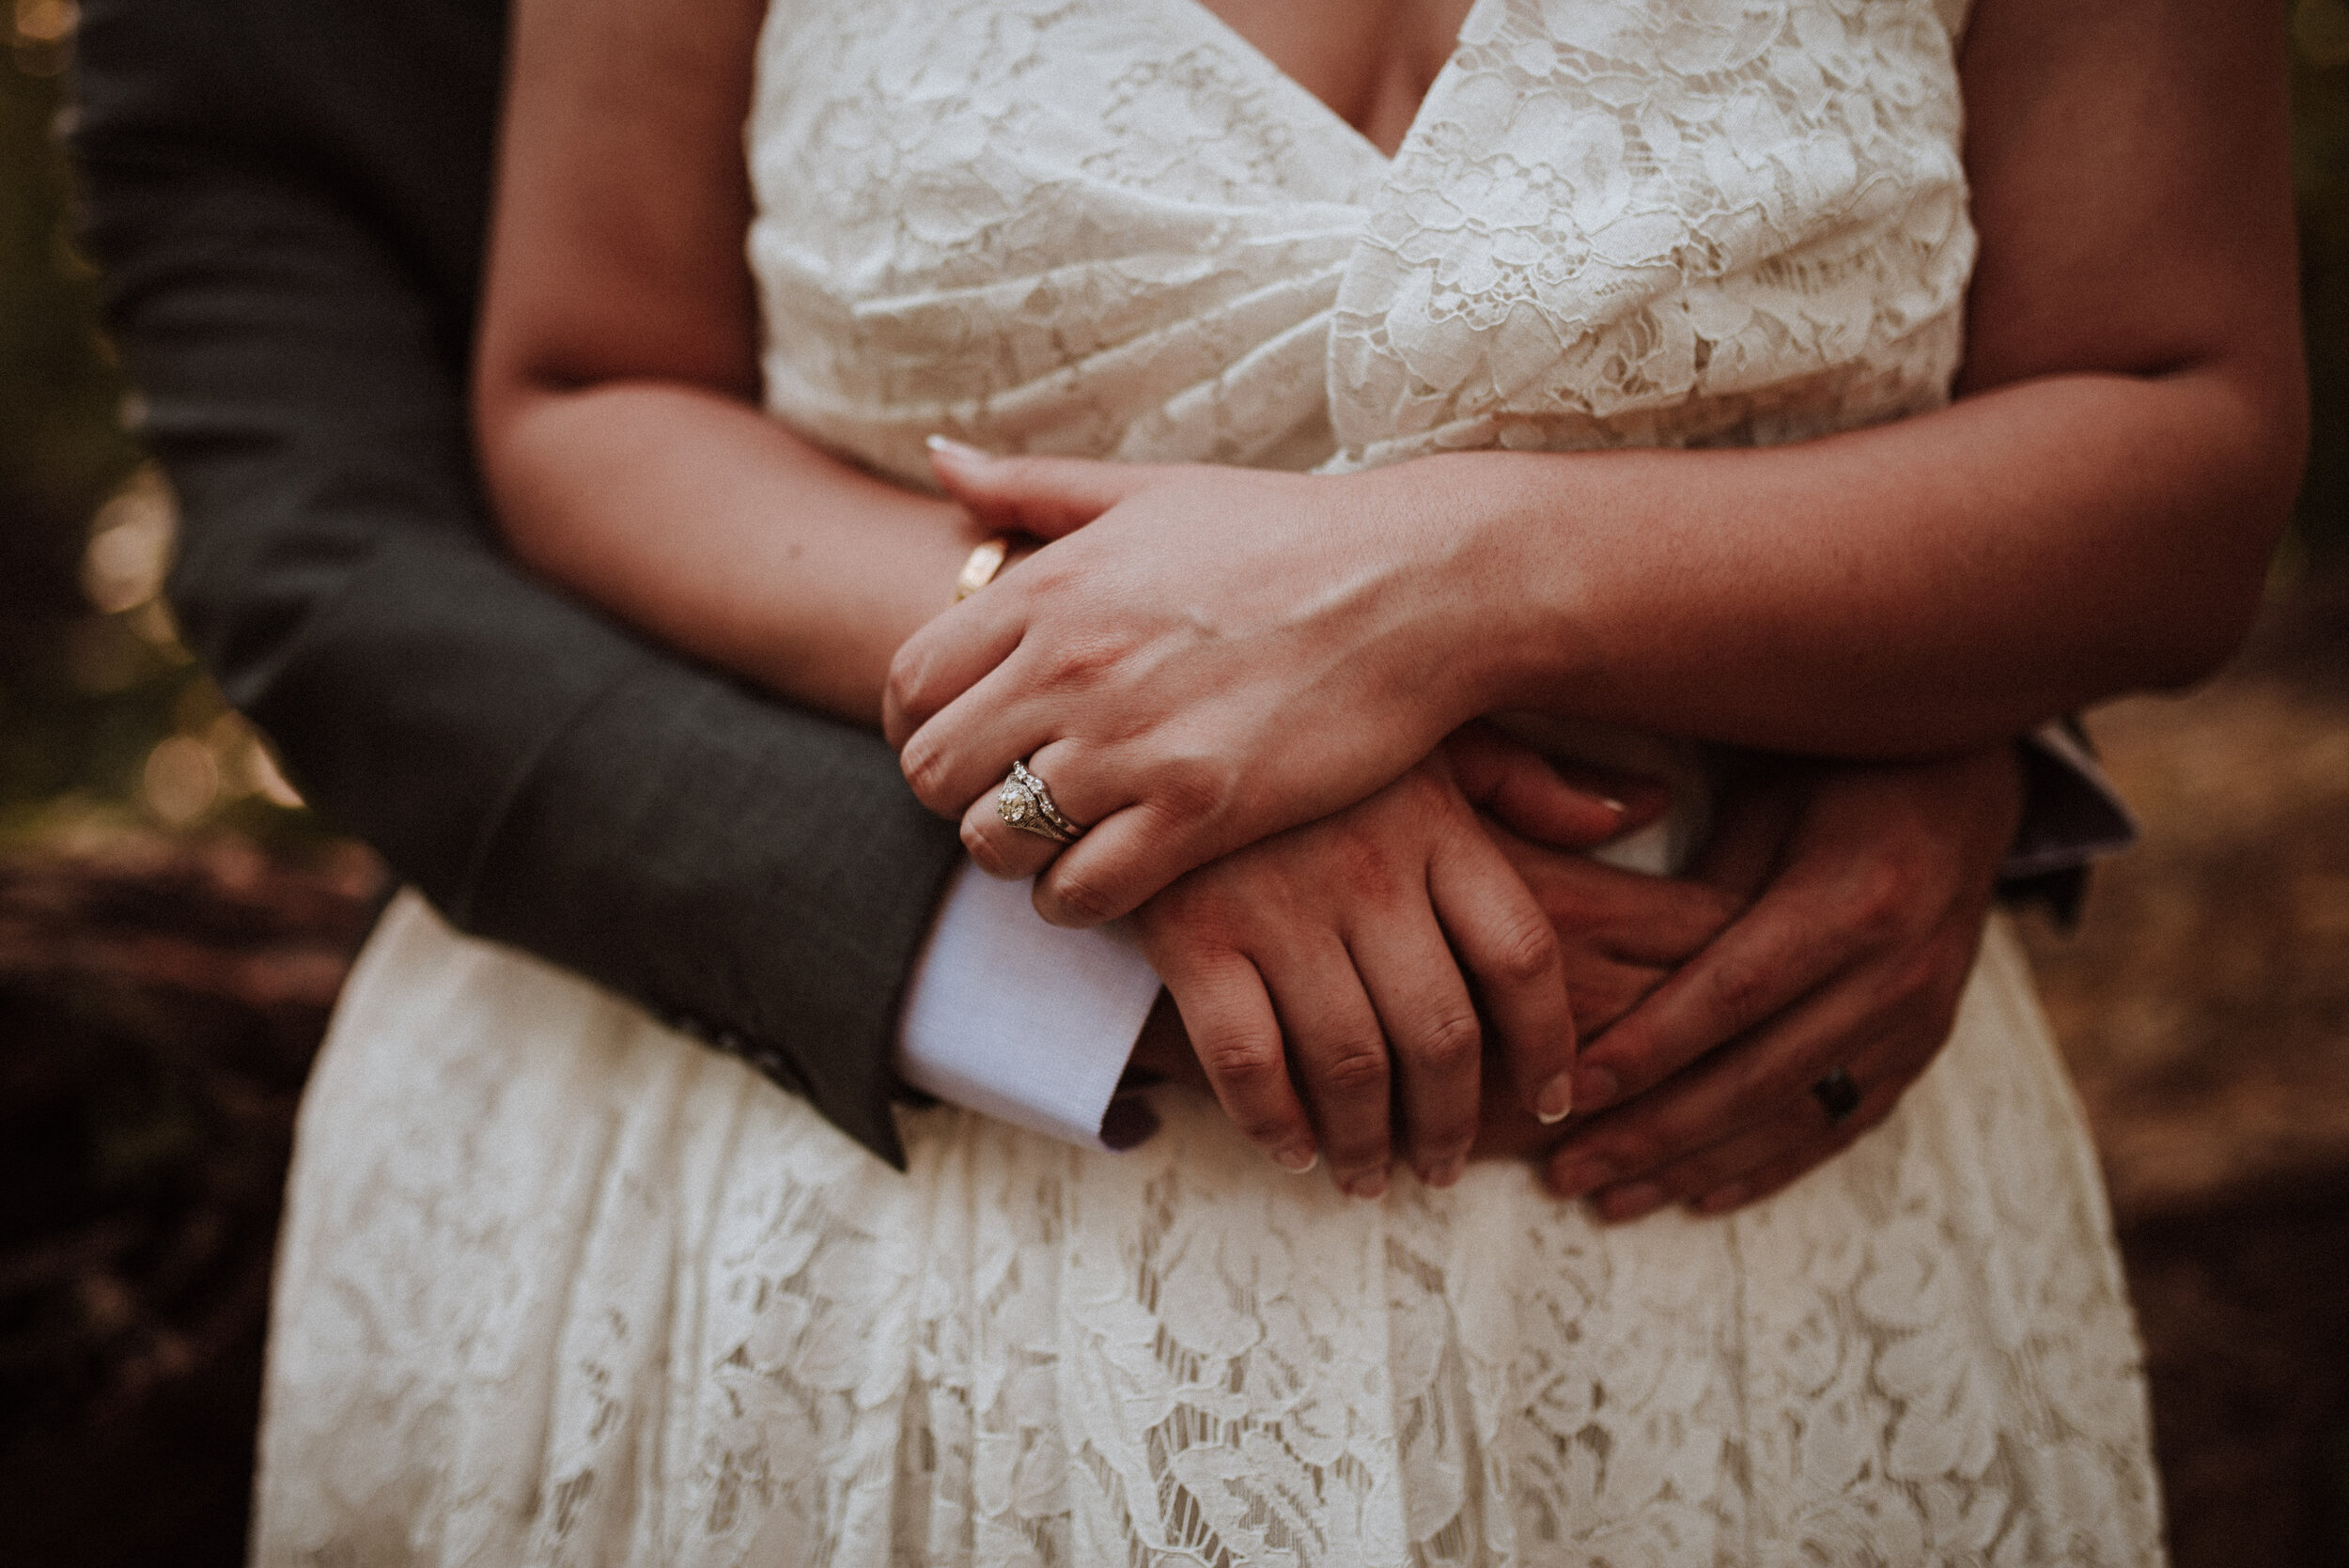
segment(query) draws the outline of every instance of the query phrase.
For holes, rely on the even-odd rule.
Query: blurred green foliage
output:
[[[76,14],[73,0],[0,0],[0,838],[61,821],[144,819],[175,828],[219,821],[268,836],[306,831],[299,814],[272,803],[269,791],[290,800],[248,727],[231,714],[182,650],[157,590],[173,539],[171,499],[128,433],[132,394],[99,327],[100,278],[73,244],[71,189],[57,138]]]
[[[117,416],[124,390],[109,351],[94,329],[97,278],[69,244],[67,180],[52,147],[66,37],[45,39],[26,35],[27,6],[20,6],[9,58],[0,69],[0,810],[80,786],[120,786],[143,759],[158,716],[149,702],[129,701],[132,680],[101,693],[72,678],[76,650],[95,642],[78,574],[95,508],[134,471],[137,458]]]
[[[8,56],[0,66],[0,837],[74,814],[143,817],[174,827],[222,821],[269,835],[304,831],[264,753],[190,663],[153,589],[170,540],[169,501],[126,433],[129,387],[97,327],[98,278],[71,243],[70,186],[55,144],[75,14],[74,0],[0,0],[0,30]],[[2292,11],[2295,183],[2301,215],[2306,325],[2315,414],[2309,476],[2280,566],[2285,576],[2349,569],[2349,0],[2296,0]]]

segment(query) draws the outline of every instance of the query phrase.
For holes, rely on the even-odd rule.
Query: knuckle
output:
[[[900,755],[901,769],[910,789],[926,808],[942,815],[960,811],[964,803],[950,799],[947,787],[953,758],[934,740],[918,734],[906,746]]]
[[[1241,945],[1247,928],[1231,901],[1219,895],[1211,878],[1194,874],[1173,882],[1139,909],[1138,920],[1154,939],[1174,942],[1185,948],[1228,948]]]
[[[1239,1031],[1199,1043],[1196,1048],[1204,1071],[1216,1083],[1246,1088],[1271,1077],[1283,1069],[1284,1061],[1281,1039],[1273,1033],[1252,1031]]]
[[[926,712],[924,703],[926,684],[927,661],[913,641],[901,645],[892,659],[885,680],[885,704],[909,720],[916,720]]]
[[[1350,826],[1334,835],[1330,877],[1361,903],[1383,904],[1392,902],[1401,884],[1384,849],[1374,834]]]
[[[1492,952],[1492,982],[1506,986],[1525,986],[1545,979],[1562,964],[1562,948],[1555,929],[1533,909],[1515,914],[1497,934]]]
[[[1126,662],[1130,650],[1129,639],[1113,626],[1105,628],[1088,626],[1059,630],[1041,653],[1034,668],[1034,678],[1041,687],[1066,694],[1097,691],[1112,681]],[[1041,592],[1051,584],[1039,581],[1030,585]]]
[[[1915,903],[1912,878],[1904,863],[1894,859],[1872,862],[1859,877],[1853,892],[1849,917],[1855,935],[1874,946],[1899,940],[1908,930]]]
[[[1415,1033],[1408,1050],[1414,1065],[1442,1073],[1454,1073],[1481,1061],[1484,1029],[1471,1009],[1462,1007],[1439,1014]]]
[[[1456,787],[1446,774],[1430,768],[1418,768],[1405,774],[1392,785],[1394,804],[1423,820],[1441,820],[1453,816],[1457,800]]]
[[[1151,766],[1150,776],[1154,808],[1160,818],[1176,830],[1192,830],[1223,819],[1230,812],[1235,800],[1235,789],[1227,769],[1208,757],[1182,755],[1166,758]]]
[[[1340,1044],[1327,1058],[1309,1068],[1308,1078],[1329,1094],[1348,1098],[1384,1093],[1389,1076],[1389,1064],[1384,1040],[1375,1037],[1358,1037]]]
[[[1093,875],[1066,873],[1055,869],[1039,887],[1039,893],[1049,892],[1049,896],[1070,922],[1080,926],[1097,925],[1124,913],[1112,891]]]
[[[960,840],[967,852],[983,872],[1000,878],[1012,877],[1016,872],[1002,846],[984,830],[966,822],[960,831]]]
[[[1810,1102],[1811,1086],[1826,1074],[1826,1068],[1810,1068],[1780,1052],[1762,1052],[1758,1059],[1744,1063],[1735,1074],[1729,1088],[1729,1097],[1737,1106],[1777,1106]]]
[[[1741,1026],[1761,1013],[1770,982],[1766,971],[1748,958],[1724,956],[1704,967],[1705,1000],[1716,1016]]]

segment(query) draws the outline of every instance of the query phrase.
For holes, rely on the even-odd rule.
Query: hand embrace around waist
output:
[[[1486,1078],[1470,1157],[1533,1159],[1561,1197],[1589,1197],[1606,1219],[1630,1220],[1672,1202],[1712,1215],[1772,1194],[1832,1156],[1886,1117],[1946,1043],[2020,800],[2019,768],[2007,747],[1931,763],[1878,766],[1760,761],[1726,790],[1715,837],[1691,877],[1659,877],[1617,871],[1511,831],[1497,815],[1541,837],[1549,826],[1520,809],[1541,790],[1477,791],[1481,828],[1548,922],[1581,1043],[1577,1119],[1563,1126],[1546,1124]],[[1336,821],[1282,836],[1280,854],[1235,857],[1187,878],[1145,911],[1155,962],[1189,960],[1255,1008],[1182,1008],[1193,1040],[1154,1040],[1148,1065],[1179,1081],[1206,1078],[1230,1108],[1261,1080],[1225,1081],[1280,1042],[1268,1036],[1259,977],[1336,970],[1349,954],[1316,926],[1361,869],[1395,863],[1363,839],[1429,820],[1382,797]],[[1386,1148],[1384,1108],[1354,1102],[1333,1122],[1327,1080],[1290,1040],[1290,1071],[1343,1180]],[[1419,1076],[1444,1115],[1476,1084],[1455,1027],[1443,1050],[1392,1048],[1395,1073]],[[1376,959],[1396,975],[1450,961],[1441,950],[1403,944]],[[1271,1149],[1291,1134],[1287,1103],[1267,1094],[1279,1112],[1255,1126]],[[1357,1040],[1319,1063],[1358,1061],[1390,1043],[1370,1039],[1356,1012]],[[1429,1171],[1408,1098],[1399,1134],[1423,1175]],[[1486,1043],[1486,1068],[1509,1070],[1507,1040]],[[1822,1094],[1818,1085],[1840,1070],[1852,1098]],[[1445,1158],[1459,1134],[1449,1120],[1434,1129]],[[1471,858],[1458,875],[1484,875]]]
[[[1037,877],[1036,907],[1059,924],[1086,924],[1140,908],[1145,949],[1172,993],[1206,1079],[1241,1129],[1292,1170],[1325,1155],[1343,1188],[1374,1197],[1399,1149],[1427,1182],[1448,1184],[1471,1154],[1541,1158],[1553,1189],[1626,1219],[1671,1201],[1716,1213],[1779,1188],[1885,1117],[1946,1040],[2020,799],[2009,749],[1903,766],[1766,762],[1731,790],[1704,864],[1687,879],[1614,873],[1579,856],[1637,818],[1566,785],[1536,757],[1478,726],[1455,733],[1486,701],[1480,647],[1510,634],[1459,551],[1417,500],[1357,482],[1211,467],[992,458],[952,447],[939,453],[939,475],[984,526],[1058,541],[906,643],[893,668],[886,720],[916,793],[935,810],[963,813],[964,844],[995,875]],[[994,786],[1022,758],[1079,836],[1022,833],[997,814]],[[1586,1116],[1562,1130],[1549,1115],[1570,1101]],[[1570,1077],[1578,1024],[1587,1049]]]
[[[1516,1128],[1516,1145],[1546,1156],[1548,1185],[1564,1197],[1590,1197],[1608,1219],[1632,1219],[1671,1202],[1718,1214],[1778,1191],[1884,1120],[1947,1043],[2022,804],[2021,768],[2013,747],[2002,746],[1930,762],[1860,765],[1773,760],[1732,786],[1698,873],[1746,906],[1720,935],[1583,1051],[1577,1072],[1578,1121],[1563,1139],[1534,1140]]]
[[[1346,808],[1399,777],[1482,708],[1471,655],[1493,632],[1445,568],[1441,534],[1366,477],[1337,479],[1199,465],[1134,465],[1056,458],[992,458],[950,446],[935,461],[941,478],[984,526],[1057,541],[910,638],[893,661],[884,724],[917,797],[942,815],[963,815],[963,841],[982,865],[1001,876],[1038,876],[1036,908],[1057,924],[1090,924],[1126,913],[1182,874],[1278,831]],[[1057,810],[1086,831],[1067,847],[1011,829],[997,816],[994,793],[1017,760],[1046,783]]]

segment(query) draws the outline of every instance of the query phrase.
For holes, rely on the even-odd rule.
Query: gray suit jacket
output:
[[[900,1158],[888,1110],[894,1007],[957,846],[953,828],[921,810],[879,738],[786,706],[647,644],[507,563],[485,517],[472,462],[463,399],[505,26],[502,0],[85,0],[79,44],[79,106],[71,142],[85,182],[87,241],[110,276],[112,328],[147,401],[147,438],[179,492],[183,535],[170,591],[194,647],[232,701],[273,737],[297,785],[333,819],[375,846],[455,924],[582,972],[755,1063],[885,1158]]]

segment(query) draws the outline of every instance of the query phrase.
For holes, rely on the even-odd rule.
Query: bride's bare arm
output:
[[[1048,916],[1081,923],[1118,913],[1192,864],[1383,784],[1466,716],[1527,706],[1783,751],[1891,759],[1968,750],[2111,692],[2194,679],[2241,636],[2294,487],[2304,438],[2278,15],[2233,0],[1980,0],[1963,62],[1979,260],[1962,398],[1936,414],[1770,450],[1441,456],[1344,479],[949,458],[959,495],[995,519],[1084,528],[1044,551],[1016,591],[932,624],[898,659],[890,724],[918,794],[940,811],[961,812],[1014,755],[1040,755],[1063,809],[1097,826],[1040,885]],[[1082,576],[1084,596],[1052,594],[1054,580]]]
[[[876,480],[814,449],[760,411],[755,309],[743,244],[751,210],[741,148],[760,0],[721,0],[676,8],[613,0],[521,0],[517,19],[474,394],[483,469],[510,546],[535,568],[665,641],[813,706],[874,725],[888,660],[908,634],[944,606],[975,536],[960,507]]]

